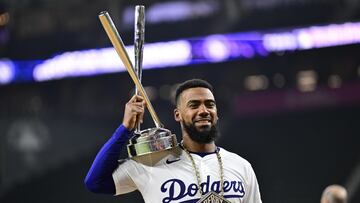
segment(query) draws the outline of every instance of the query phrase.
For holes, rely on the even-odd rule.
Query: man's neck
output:
[[[192,140],[189,136],[185,135],[183,135],[183,144],[186,149],[191,152],[202,153],[208,153],[215,152],[216,148],[214,141],[209,143],[204,144],[200,143],[198,143]]]

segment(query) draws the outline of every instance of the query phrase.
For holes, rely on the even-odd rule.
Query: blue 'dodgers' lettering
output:
[[[161,185],[161,192],[168,195],[161,201],[164,203],[170,203],[175,200],[179,200],[187,196],[192,197],[196,195],[199,189],[196,183],[192,183],[186,187],[185,183],[179,179],[170,179],[166,181]],[[224,192],[234,192],[236,196],[240,197],[244,197],[245,193],[245,189],[243,183],[240,181],[230,181],[224,180]],[[208,175],[205,182],[201,183],[202,190],[204,195],[210,191],[220,192],[220,181],[216,181],[210,182],[210,176]]]
[[[185,186],[184,182],[178,179],[170,179],[162,184],[161,188],[161,192],[165,193],[166,192],[168,191],[168,197],[166,197],[161,201],[164,203],[168,203],[172,201],[173,200],[178,200],[186,196],[185,187]],[[179,190],[178,192],[177,190],[175,194],[175,186],[179,188]]]

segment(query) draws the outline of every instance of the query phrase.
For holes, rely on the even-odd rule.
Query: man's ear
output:
[[[174,119],[179,122],[181,120],[181,116],[179,111],[176,107],[174,110]]]

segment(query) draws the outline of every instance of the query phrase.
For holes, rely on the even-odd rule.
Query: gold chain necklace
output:
[[[181,141],[181,147],[182,147],[189,157],[192,163],[193,168],[194,168],[198,186],[201,197],[202,200],[204,195],[203,193],[201,185],[201,180],[199,171],[196,166],[195,162],[192,156],[188,150],[186,148],[183,143],[183,141]],[[221,189],[220,193],[220,197],[223,198],[224,192],[224,177],[223,164],[218,148],[216,148],[216,155],[218,160],[220,171],[220,185]]]

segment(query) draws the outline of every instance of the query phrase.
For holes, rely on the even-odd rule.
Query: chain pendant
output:
[[[212,191],[208,193],[204,196],[198,201],[196,202],[199,203],[232,203],[216,193]]]
[[[219,152],[218,149],[215,150],[218,161],[220,169],[220,175],[221,181],[220,179],[221,190],[220,195],[213,191],[211,191],[205,195],[203,195],[202,191],[200,174],[198,169],[197,168],[194,160],[190,153],[183,144],[183,140],[180,144],[183,149],[186,153],[190,159],[193,167],[195,171],[196,179],[197,177],[198,186],[201,197],[201,199],[196,203],[232,203],[228,200],[227,200],[223,197],[224,193],[224,180],[223,163]]]

